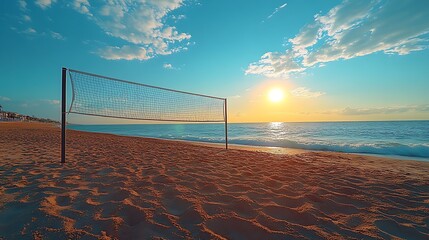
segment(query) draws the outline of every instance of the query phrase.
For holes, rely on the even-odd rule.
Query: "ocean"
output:
[[[372,122],[324,122],[298,123],[282,122],[260,123],[228,123],[228,138],[230,144],[273,147],[280,147],[324,151],[333,151],[349,153],[372,154],[407,159],[413,159],[429,161],[429,121],[376,121]],[[147,137],[217,143],[224,143],[224,124],[133,124],[131,125],[68,125],[69,129],[93,132],[109,133],[118,135]]]

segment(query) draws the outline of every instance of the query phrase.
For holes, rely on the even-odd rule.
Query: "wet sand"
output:
[[[60,129],[52,125],[33,123],[0,123],[0,239],[80,239],[301,239],[429,239],[429,162],[393,160],[368,156],[327,152],[295,152],[291,154],[275,154],[247,149],[223,149],[218,147],[181,142],[74,131],[67,131],[67,163],[60,165]]]

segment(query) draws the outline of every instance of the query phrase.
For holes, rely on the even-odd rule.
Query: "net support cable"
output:
[[[227,99],[211,96],[154,86],[128,81],[70,69],[62,68],[62,147],[61,162],[65,163],[65,147],[66,97],[67,71],[71,82],[72,96],[70,107],[68,113],[80,114],[84,115],[134,120],[166,121],[177,122],[224,122],[225,126],[225,147],[228,148],[227,131]]]

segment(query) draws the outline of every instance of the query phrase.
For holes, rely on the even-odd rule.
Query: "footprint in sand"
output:
[[[163,199],[162,202],[166,209],[168,213],[178,216],[182,214],[189,208],[192,206],[192,202],[189,201],[184,198],[180,197],[172,197],[174,198]]]

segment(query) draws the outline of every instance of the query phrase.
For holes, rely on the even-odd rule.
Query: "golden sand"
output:
[[[429,239],[429,163],[413,161],[404,161],[337,153],[307,152],[291,155],[233,149],[227,150],[206,145],[202,146],[182,142],[69,131],[67,137],[67,163],[60,165],[60,130],[52,125],[32,123],[0,123],[0,238],[11,239],[31,238],[38,239],[159,239],[345,239],[390,238]]]

